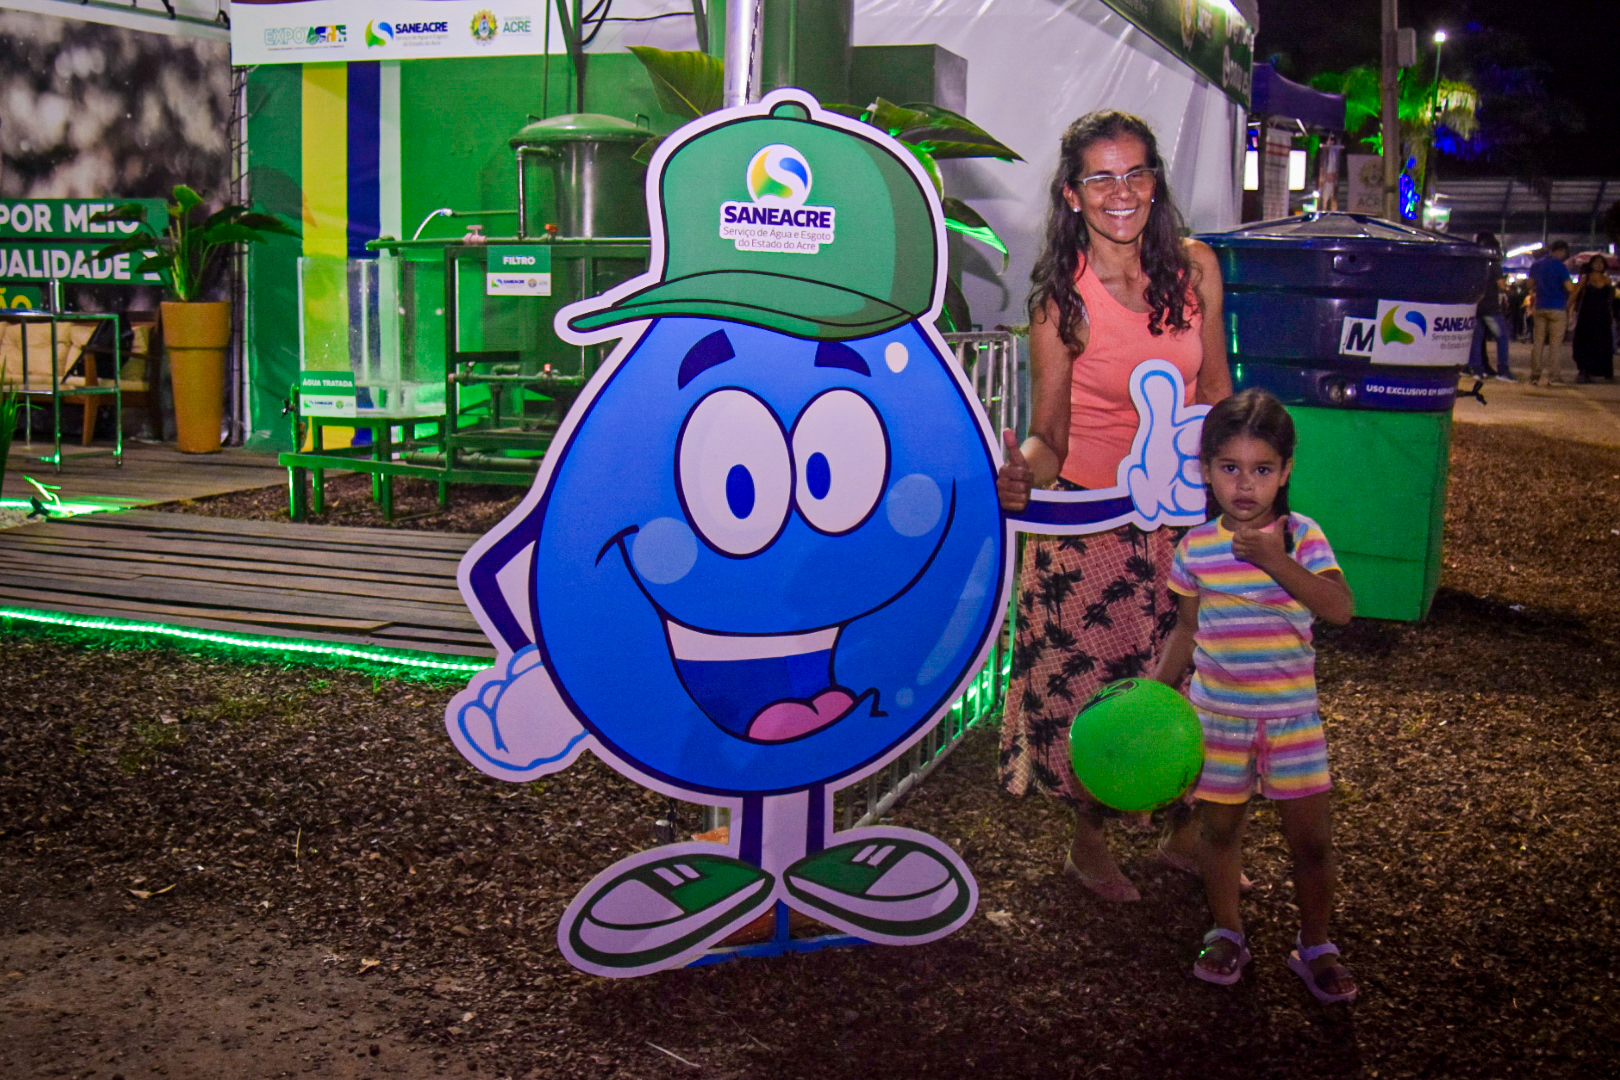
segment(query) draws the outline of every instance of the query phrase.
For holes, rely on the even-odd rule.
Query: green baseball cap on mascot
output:
[[[569,320],[576,332],[661,316],[711,317],[741,322],[803,338],[844,341],[878,334],[921,318],[932,306],[939,246],[934,216],[919,180],[890,150],[871,138],[813,119],[799,91],[762,115],[725,122],[692,137],[669,153],[659,178],[664,237],[660,282],[620,298],[614,306]]]

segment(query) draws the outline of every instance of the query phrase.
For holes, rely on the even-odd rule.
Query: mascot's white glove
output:
[[[1178,370],[1164,360],[1141,364],[1132,374],[1131,392],[1141,421],[1131,452],[1121,464],[1121,485],[1127,488],[1142,527],[1148,529],[1164,525],[1180,526],[1197,524],[1205,519],[1206,505],[1199,455],[1203,419],[1210,409],[1205,405],[1184,406],[1185,386]]]
[[[446,713],[446,728],[457,749],[480,770],[499,779],[523,781],[566,768],[590,743],[590,738],[560,696],[533,645],[511,656],[505,667],[483,671],[454,699]]]

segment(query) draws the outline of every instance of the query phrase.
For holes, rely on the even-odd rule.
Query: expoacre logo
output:
[[[756,152],[743,173],[751,202],[726,202],[721,205],[720,237],[733,240],[736,250],[817,254],[821,245],[834,242],[835,208],[805,205],[812,187],[813,175],[805,154],[786,144],[771,144]]]
[[[319,47],[337,47],[347,43],[346,24],[268,28],[264,30],[265,45],[271,49]]]

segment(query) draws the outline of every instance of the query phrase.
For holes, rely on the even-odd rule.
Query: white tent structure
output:
[[[1100,0],[856,0],[855,45],[937,44],[968,59],[966,115],[1027,159],[1013,164],[976,159],[944,162],[948,188],[979,211],[1008,243],[1012,263],[1004,274],[995,253],[964,240],[964,289],[976,321],[988,327],[1027,322],[1024,306],[1029,276],[1044,230],[1048,183],[1054,170],[1062,131],[1077,117],[1096,108],[1114,108],[1139,115],[1153,127],[1169,167],[1169,185],[1194,232],[1230,229],[1239,223],[1242,154],[1246,119],[1244,108]]]

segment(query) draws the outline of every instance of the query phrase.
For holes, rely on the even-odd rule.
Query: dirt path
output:
[[[1319,1008],[1282,964],[1295,924],[1286,858],[1270,807],[1257,809],[1247,865],[1258,886],[1245,903],[1257,961],[1230,992],[1192,981],[1187,970],[1207,919],[1196,883],[1155,862],[1151,831],[1110,830],[1126,870],[1143,885],[1143,904],[1108,908],[1074,892],[1058,873],[1065,823],[1058,807],[996,791],[994,732],[977,733],[894,816],[956,843],[982,883],[981,915],[950,939],[919,949],[851,949],[612,981],[578,975],[557,956],[554,921],[569,897],[605,863],[654,843],[654,821],[671,807],[587,759],[535,785],[498,785],[467,768],[441,733],[448,686],[374,679],[362,673],[259,665],[160,650],[90,648],[57,638],[0,633],[0,1077],[148,1078],[393,1077],[1067,1077],[1592,1077],[1610,1073],[1620,1042],[1620,906],[1612,855],[1620,846],[1620,618],[1613,606],[1620,537],[1620,451],[1459,424],[1445,590],[1424,624],[1361,623],[1323,636],[1320,672],[1335,774],[1344,883],[1335,933],[1366,992],[1353,1010]]]

